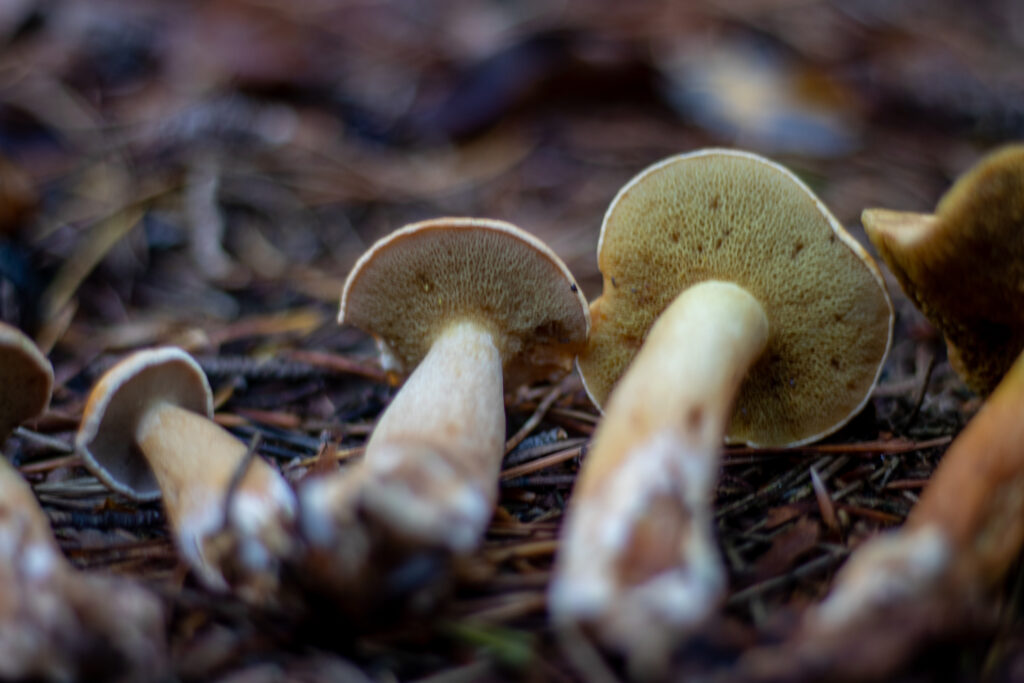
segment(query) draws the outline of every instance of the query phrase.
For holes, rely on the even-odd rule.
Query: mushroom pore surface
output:
[[[568,370],[576,353],[583,347],[588,323],[585,302],[569,272],[557,257],[537,239],[505,222],[452,218],[410,225],[381,240],[356,264],[343,293],[340,319],[372,333],[407,373],[420,362],[439,333],[454,322],[472,321],[490,332],[501,355],[508,385],[540,379]]]
[[[604,281],[603,295],[591,304],[592,332],[579,364],[590,396],[601,405],[643,342],[653,321],[686,287],[708,280],[730,281],[744,288],[762,304],[769,323],[769,342],[740,387],[727,440],[758,445],[791,445],[821,437],[845,422],[863,405],[879,374],[891,335],[891,306],[875,264],[798,179],[782,167],[750,154],[719,149],[670,158],[644,171],[621,191],[606,214],[597,257]],[[664,378],[669,382],[686,382],[685,378]]]

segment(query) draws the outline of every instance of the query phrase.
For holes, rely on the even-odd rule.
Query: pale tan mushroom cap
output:
[[[161,496],[155,476],[137,446],[135,436],[139,424],[151,407],[164,401],[207,417],[213,414],[212,395],[206,376],[192,357],[179,348],[166,347],[136,352],[110,368],[94,387],[87,401],[76,440],[76,448],[90,471],[112,489],[137,500],[155,500]]]
[[[455,321],[474,321],[489,330],[502,357],[508,388],[570,370],[574,356],[583,348],[589,326],[586,302],[565,264],[541,241],[507,222],[472,218],[441,218],[408,225],[377,242],[357,263],[344,285],[338,322],[353,324],[377,337],[389,369],[410,373],[428,352],[435,337]]]
[[[892,308],[879,271],[864,249],[850,237],[812,192],[788,170],[759,156],[739,151],[711,149],[669,158],[643,171],[619,192],[605,216],[598,248],[598,263],[604,279],[603,295],[591,304],[592,333],[578,364],[590,397],[600,406],[642,344],[654,320],[686,287],[708,280],[730,281],[743,287],[761,303],[769,322],[769,343],[741,386],[726,439],[756,445],[793,445],[812,441],[840,427],[864,406],[879,374],[891,340]],[[665,382],[685,382],[687,378],[665,377]]]
[[[23,333],[13,326],[0,322],[0,385],[3,389],[0,393],[0,443],[22,422],[41,414],[49,403],[54,380],[52,366],[35,344]]]
[[[871,240],[911,300],[946,336],[953,365],[971,388],[983,395],[991,392],[1024,347],[1024,145],[1010,145],[993,152],[964,174],[939,201],[935,215],[874,209],[865,210],[861,218]]]

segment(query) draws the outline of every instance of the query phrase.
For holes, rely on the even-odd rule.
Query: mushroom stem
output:
[[[69,572],[71,568],[57,546],[47,518],[28,485],[4,457],[0,457],[0,497],[3,507],[0,512],[0,564],[6,570],[15,571],[34,581],[45,581],[55,574]]]
[[[497,483],[503,449],[505,428],[501,358],[491,332],[472,322],[453,323],[438,336],[425,357],[383,413],[367,445],[364,463],[367,479],[359,494],[368,511],[410,536],[460,552],[474,548],[488,523],[497,494]]]
[[[228,486],[247,453],[247,446],[207,417],[166,402],[159,402],[149,409],[137,428],[136,441],[157,479],[168,515],[176,532],[182,552],[210,586],[227,590],[223,565],[228,559],[219,555],[224,548],[214,547],[213,539],[221,529],[231,528],[239,558],[247,573],[271,572],[273,565],[285,552],[288,541],[284,523],[295,514],[294,498],[288,486],[267,463],[257,458],[252,461],[233,495],[228,520],[224,518]]]
[[[833,680],[864,681],[889,680],[927,646],[965,636],[972,639],[994,627],[992,601],[1024,546],[1024,422],[1020,418],[1024,397],[1024,359],[1021,355],[981,409],[950,446],[903,527],[881,533],[859,546],[839,573],[827,599],[806,613],[796,632],[782,646],[751,650],[742,659],[740,680]]]
[[[713,537],[710,504],[718,468],[718,457],[736,393],[748,369],[764,350],[768,339],[768,320],[760,303],[744,289],[729,282],[709,281],[688,288],[660,315],[630,366],[609,398],[607,409],[577,483],[552,592],[552,609],[560,618],[591,620],[611,638],[639,656],[665,646],[652,641],[652,633],[670,639],[670,633],[703,620],[718,602],[726,584]]]
[[[124,680],[160,678],[163,665],[163,616],[159,601],[139,586],[125,580],[76,572],[59,549],[47,518],[26,481],[4,458],[0,456],[0,585],[4,586],[0,606],[0,677],[4,680],[72,680],[94,676]]]
[[[1020,356],[980,410],[951,445],[901,530],[882,534],[857,550],[840,574],[835,587],[823,604],[813,613],[813,623],[837,628],[900,602],[910,605],[925,599],[970,601],[979,598],[1001,581],[1024,547],[1024,422],[1019,418],[1024,400],[1024,355]]]

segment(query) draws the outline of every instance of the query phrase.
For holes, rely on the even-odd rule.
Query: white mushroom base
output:
[[[666,430],[653,435],[623,458],[620,477],[607,480],[599,493],[595,491],[572,509],[559,559],[560,565],[550,590],[550,609],[557,620],[583,621],[597,626],[606,641],[615,642],[639,659],[659,660],[678,634],[701,624],[718,605],[727,583],[714,536],[709,498],[717,475],[717,462],[678,431]]]
[[[840,629],[863,618],[871,616],[880,609],[899,602],[911,605],[919,599],[935,591],[943,579],[947,578],[953,559],[952,545],[938,526],[930,525],[911,530],[902,530],[883,534],[868,541],[855,552],[839,574],[835,586],[824,601],[809,615],[815,628]]]

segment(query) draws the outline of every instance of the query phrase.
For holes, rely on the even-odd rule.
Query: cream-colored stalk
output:
[[[247,446],[210,419],[167,402],[160,402],[149,409],[139,423],[135,439],[156,478],[182,553],[208,586],[225,591],[229,585],[223,574],[225,563],[237,561],[241,569],[254,577],[274,573],[275,563],[285,554],[288,543],[287,522],[294,518],[296,509],[293,493],[277,472],[263,460],[254,457],[235,490],[229,508],[226,499],[230,484],[247,453]],[[264,589],[242,583],[239,589],[245,596],[261,602],[257,595]],[[228,549],[232,557],[223,556]]]
[[[686,288],[658,318],[643,345],[611,395],[578,483],[551,592],[552,609],[557,617],[594,622],[610,640],[623,645],[634,657],[658,659],[679,629],[699,623],[717,606],[726,583],[714,540],[710,508],[724,435],[740,383],[767,343],[769,327],[763,307],[743,288],[727,282],[709,281]]]
[[[332,477],[312,481],[304,497],[313,506],[304,517],[309,520],[325,520],[329,511],[344,509],[344,499],[357,495],[361,506],[396,531],[420,542],[462,553],[473,548],[482,536],[496,500],[498,475],[503,452],[505,424],[501,357],[489,330],[467,320],[450,325],[435,339],[423,361],[419,364],[382,415],[368,443],[360,471],[351,479]],[[312,530],[315,539],[331,530]]]

